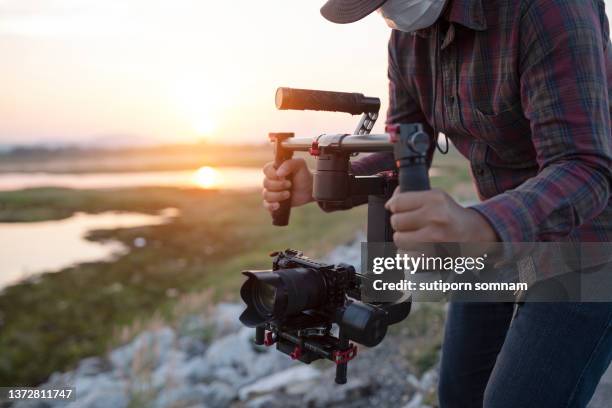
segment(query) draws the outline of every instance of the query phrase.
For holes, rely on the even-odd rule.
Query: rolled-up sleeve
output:
[[[525,116],[530,121],[532,141],[536,151],[539,168],[538,174],[515,189],[507,191],[472,207],[486,217],[495,229],[503,242],[525,242],[558,240],[598,215],[609,205],[612,176],[612,144],[606,63],[609,56],[609,29],[602,2],[575,0],[537,0],[529,3],[523,13],[520,28],[521,43],[520,76],[521,98]]]
[[[401,73],[400,66],[401,62],[398,55],[399,48],[397,44],[398,40],[398,36],[405,35],[393,29],[389,42],[388,53],[389,103],[387,113],[386,124],[413,123],[423,123],[430,135],[434,132],[428,127],[427,122],[418,104],[412,95]],[[396,168],[392,153],[374,153],[361,158],[351,163],[353,173],[357,175],[370,175]],[[433,146],[429,154],[429,161],[431,164],[431,159],[434,150]]]

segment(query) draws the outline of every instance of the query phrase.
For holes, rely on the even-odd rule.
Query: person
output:
[[[541,242],[545,241],[608,242],[612,239],[612,208],[610,195],[612,175],[612,142],[610,122],[610,100],[612,69],[608,23],[603,0],[328,0],[321,9],[323,16],[334,23],[352,23],[377,10],[392,29],[388,52],[389,100],[387,123],[423,122],[431,135],[445,134],[468,160],[481,202],[466,209],[442,191],[396,193],[388,202],[396,245],[401,249],[415,242]],[[456,303],[449,304],[440,364],[439,407],[585,407],[612,358],[612,303]],[[274,211],[282,200],[291,198],[292,207],[311,203],[313,178],[303,159],[288,160],[276,170],[272,164],[264,166],[264,208]],[[391,156],[379,152],[352,163],[355,174],[372,174],[395,167]]]

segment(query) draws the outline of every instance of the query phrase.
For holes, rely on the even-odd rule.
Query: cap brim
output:
[[[376,10],[384,4],[388,0],[328,0],[320,10],[323,17],[332,22],[340,24],[345,24],[355,22],[362,19]]]

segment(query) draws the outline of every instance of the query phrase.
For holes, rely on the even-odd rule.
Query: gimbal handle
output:
[[[294,133],[270,133],[269,136],[270,140],[274,143],[274,151],[275,155],[274,164],[274,168],[277,169],[281,166],[283,162],[292,158],[293,154],[292,150],[283,148],[283,142],[290,138],[294,137]],[[272,212],[273,225],[278,226],[288,226],[291,208],[291,196],[290,198],[280,202],[278,209]],[[291,180],[293,176],[289,175],[286,179]]]
[[[430,147],[430,138],[424,130],[422,124],[414,124],[388,125],[385,130],[390,134],[390,138],[393,143],[394,156],[398,168],[399,178],[399,186],[401,192],[414,191],[424,191],[430,189],[427,160],[427,153]]]
[[[310,110],[336,112],[343,112],[355,115],[363,113],[378,113],[380,106],[380,99],[373,97],[367,97],[359,93],[354,93],[323,91],[281,87],[276,90],[275,101],[277,109],[282,110]]]

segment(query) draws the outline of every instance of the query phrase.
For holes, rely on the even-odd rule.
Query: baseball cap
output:
[[[321,14],[327,19],[332,22],[342,24],[351,23],[360,20],[373,12],[383,5],[388,0],[328,0],[321,9]]]

